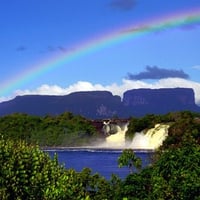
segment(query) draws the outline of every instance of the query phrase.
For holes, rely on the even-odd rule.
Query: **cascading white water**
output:
[[[153,150],[159,147],[166,138],[168,134],[168,131],[169,125],[165,124],[156,124],[155,127],[150,129],[145,132],[143,131],[139,133],[135,133],[135,135],[131,143],[127,144],[126,143],[125,138],[125,134],[128,128],[128,124],[121,126],[115,124],[116,132],[116,133],[111,135],[106,138],[106,142],[105,142],[99,146],[106,148],[123,148],[142,149]],[[105,130],[111,130],[107,127],[105,127]],[[108,126],[110,124],[105,124],[105,126]]]
[[[123,128],[117,125],[116,124],[117,128],[117,133],[115,134],[113,134],[109,136],[106,139],[106,143],[104,144],[108,147],[113,148],[111,147],[120,148],[124,148],[125,144],[125,134],[127,130],[128,126],[126,124]]]
[[[130,146],[131,148],[136,149],[155,149],[162,145],[163,142],[166,138],[168,134],[168,131],[169,125],[163,124],[156,124],[154,128],[149,129],[145,134],[143,130],[141,133],[136,133],[134,137]]]

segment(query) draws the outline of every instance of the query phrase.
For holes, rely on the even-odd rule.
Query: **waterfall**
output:
[[[126,143],[125,138],[125,134],[128,129],[128,123],[119,125],[117,124],[110,124],[110,122],[108,123],[104,123],[104,130],[106,135],[110,136],[106,137],[106,141],[102,144],[98,146],[104,148],[129,148],[136,149],[153,150],[159,147],[166,138],[168,134],[168,131],[169,125],[165,124],[156,124],[154,128],[149,129],[146,131],[135,133],[135,135],[132,141],[128,144]],[[113,129],[117,133],[109,135],[111,131],[111,133]]]
[[[108,147],[115,148],[124,148],[125,144],[125,134],[128,128],[128,125],[123,126],[125,127],[121,127],[118,125],[116,125],[117,129],[118,130],[116,134],[113,134],[107,137],[106,139],[106,143]]]
[[[134,137],[130,146],[131,148],[136,149],[155,149],[162,145],[163,141],[165,140],[168,135],[168,131],[169,125],[163,124],[156,124],[155,127],[148,130],[147,130],[146,134],[143,130],[141,133],[136,133]]]

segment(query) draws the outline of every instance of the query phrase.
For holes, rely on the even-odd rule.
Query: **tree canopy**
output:
[[[17,113],[0,118],[0,133],[6,138],[19,139],[24,140],[30,143],[36,143],[42,146],[71,146],[87,144],[91,142],[93,138],[98,136],[96,130],[88,120],[80,116],[74,115],[71,113],[67,112],[57,116],[52,116],[48,115],[44,117],[34,116],[29,115],[20,113]]]

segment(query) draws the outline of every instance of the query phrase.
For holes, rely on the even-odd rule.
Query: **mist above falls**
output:
[[[128,143],[125,139],[125,134],[128,129],[128,123],[120,125],[116,124],[111,124],[108,122],[104,124],[104,130],[108,135],[110,131],[111,132],[116,132],[106,137],[106,141],[103,143],[99,145],[99,147],[106,148],[121,148],[119,149],[129,148],[141,150],[154,150],[161,146],[163,142],[166,138],[168,135],[168,131],[169,125],[165,124],[156,124],[155,127],[144,131],[135,133],[135,134],[132,141]]]

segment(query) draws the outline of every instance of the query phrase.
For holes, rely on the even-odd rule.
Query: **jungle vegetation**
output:
[[[29,115],[20,113],[16,113],[2,117],[0,119],[0,133],[6,138],[11,138],[15,140],[20,139],[32,144],[37,144],[44,147],[47,146],[49,147],[54,146],[75,146],[87,144],[91,142],[97,135],[97,131],[91,124],[88,120],[78,115],[74,115],[70,112],[66,112],[62,114],[57,116],[47,115],[43,117]]]

